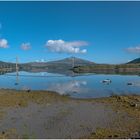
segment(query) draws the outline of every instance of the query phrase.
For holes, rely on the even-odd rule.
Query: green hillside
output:
[[[20,65],[20,68],[24,70],[30,70],[41,69],[45,70],[50,71],[69,70],[73,68],[73,66],[84,66],[93,65],[94,63],[87,60],[84,60],[79,58],[73,57],[69,57],[71,58],[67,58],[60,60],[56,61],[42,62],[34,62],[23,64]]]
[[[135,64],[140,63],[140,58],[138,58],[133,60],[129,62],[127,63],[129,64]]]

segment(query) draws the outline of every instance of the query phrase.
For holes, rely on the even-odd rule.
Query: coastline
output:
[[[34,133],[34,138],[96,138],[136,138],[140,137],[140,131],[139,133],[140,123],[140,95],[130,95],[126,96],[122,95],[120,96],[114,95],[110,97],[101,98],[93,99],[78,99],[72,98],[68,96],[64,96],[60,95],[55,92],[47,91],[27,91],[4,89],[0,89],[0,121],[3,126],[0,130],[0,138],[33,138],[33,134],[29,131],[32,130]],[[28,131],[24,135],[23,132],[24,129],[22,125],[23,122],[27,123],[26,125]],[[40,125],[42,132],[36,132],[36,125]],[[44,128],[44,125],[42,125],[42,121],[45,121],[47,128]],[[39,117],[46,117],[41,120],[37,116],[42,115]],[[29,122],[34,122],[33,126],[28,124]],[[23,111],[25,116],[21,118]],[[36,109],[40,109],[39,113]],[[4,125],[8,122],[8,126]],[[40,123],[36,124],[37,120]],[[14,119],[12,118],[14,114]],[[28,121],[26,120],[28,117]]]

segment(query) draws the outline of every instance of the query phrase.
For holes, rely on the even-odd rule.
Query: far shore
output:
[[[138,64],[127,64],[115,65],[99,64],[95,64],[97,65],[81,66],[75,66],[73,69],[74,72],[77,73],[81,74],[84,73],[89,73],[104,74],[113,74],[128,75],[140,75],[140,65]]]
[[[104,138],[140,138],[140,130],[139,132],[140,124],[140,95],[122,95],[120,96],[114,95],[110,97],[101,98],[93,99],[77,99],[66,96],[59,95],[58,93],[50,91],[42,91],[20,90],[4,89],[0,89],[0,119],[2,127],[0,129],[0,138],[55,138]]]

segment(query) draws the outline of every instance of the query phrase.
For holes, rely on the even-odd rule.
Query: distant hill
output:
[[[43,72],[56,73],[68,75],[73,75],[73,72],[80,73],[126,73],[124,74],[129,73],[140,74],[140,58],[138,58],[125,64],[112,65],[110,64],[98,64],[90,61],[75,57],[70,57],[61,60],[45,62],[33,62],[18,64],[19,70],[19,71],[38,72]],[[1,72],[5,70],[2,69],[9,67],[12,68],[11,72],[15,71],[16,69],[16,64],[14,63],[4,62],[0,61],[0,70]]]
[[[0,75],[4,74],[8,72],[14,72],[16,69],[16,64],[7,62],[0,61]],[[10,69],[9,70],[9,68],[10,68]]]
[[[75,66],[82,66],[96,64],[92,62],[90,62],[90,61],[79,58],[73,57],[68,57],[70,58],[66,58],[61,60],[54,61],[44,62],[34,62],[26,63],[26,65],[30,66],[28,65],[35,67],[42,67],[49,66],[47,67],[52,66],[56,66],[57,67],[62,66],[66,66],[73,67],[73,62]]]
[[[127,63],[128,64],[135,64],[140,63],[140,58],[136,58],[138,59],[135,59]]]
[[[0,61],[0,67],[15,67],[15,63],[6,62]]]
[[[95,64],[93,62],[79,58],[73,57],[68,57],[70,58],[66,58],[61,60],[55,61],[51,61],[47,63],[53,65],[51,64],[55,65],[53,64],[59,64],[59,65],[63,64],[64,65],[68,65],[72,67],[74,62],[75,67],[76,66],[82,66]]]
[[[86,66],[95,64],[94,62],[90,62],[90,61],[79,58],[73,57],[68,57],[70,58],[66,58],[61,60],[54,61],[44,62],[32,62],[24,64],[20,64],[20,68],[21,70],[30,71],[35,71],[33,72],[41,71],[45,71],[55,73],[63,73],[67,72],[66,73],[71,69],[74,67],[72,66]]]
[[[5,64],[7,64],[7,62],[0,61],[0,65]]]

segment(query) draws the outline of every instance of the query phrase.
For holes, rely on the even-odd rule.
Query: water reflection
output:
[[[20,73],[16,72],[16,80],[15,85],[18,85],[19,83],[19,74]]]
[[[85,85],[86,86],[87,85],[87,81],[81,81],[75,80],[71,80],[71,81],[60,83],[51,83],[49,84],[47,89],[49,90],[58,92],[63,95],[64,94],[74,93],[78,93],[81,92]]]
[[[134,81],[132,82],[128,82],[127,85],[131,86],[140,87],[140,82],[138,81]]]
[[[16,75],[16,73],[11,73],[4,75],[0,75],[0,88],[5,88],[28,90],[48,90],[55,91],[61,94],[61,95],[66,94],[68,94],[73,97],[84,98],[89,98],[104,97],[109,96],[113,93],[114,94],[140,94],[140,78],[139,76],[129,75],[125,76],[121,75],[110,75],[102,74],[86,75],[71,77],[58,74],[55,74],[44,72],[37,73],[19,72],[19,75]],[[103,83],[102,81],[106,79],[110,79],[112,82],[108,84],[107,82]],[[129,82],[133,83],[129,86],[128,84]],[[14,84],[17,83],[19,84]]]

